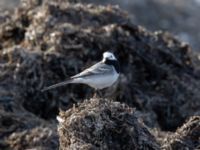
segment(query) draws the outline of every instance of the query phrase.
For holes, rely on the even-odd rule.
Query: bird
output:
[[[96,93],[99,89],[100,90],[107,88],[111,86],[118,80],[120,73],[120,66],[118,61],[114,54],[111,52],[107,51],[103,53],[103,59],[99,62],[88,68],[64,81],[44,88],[41,91],[43,92],[52,89],[69,84],[85,84],[95,89]]]

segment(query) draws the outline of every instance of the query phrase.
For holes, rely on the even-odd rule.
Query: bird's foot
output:
[[[93,96],[93,98],[97,98],[97,93],[96,90]]]
[[[102,95],[101,91],[97,90],[95,90],[95,92],[93,96],[93,98],[101,98],[102,96]]]

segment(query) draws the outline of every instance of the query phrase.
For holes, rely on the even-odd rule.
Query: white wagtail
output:
[[[117,59],[116,58],[113,53],[109,52],[104,52],[102,61],[101,61],[94,65],[89,68],[86,69],[80,73],[71,77],[67,80],[63,82],[58,83],[48,87],[45,87],[42,91],[50,90],[51,89],[68,84],[74,83],[85,84],[89,85],[89,86],[94,88],[96,90],[100,90],[109,87],[114,84],[117,80],[119,76],[120,72],[119,64]]]

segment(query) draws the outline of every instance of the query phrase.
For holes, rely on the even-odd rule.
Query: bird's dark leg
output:
[[[93,98],[97,98],[97,89],[95,89],[94,93]]]
[[[101,97],[101,93],[98,89],[97,91],[97,94],[99,98]]]
[[[95,90],[95,94],[94,92],[93,98],[102,98],[103,95],[101,91],[96,89]]]
[[[97,93],[99,97],[99,98],[103,98],[103,94],[102,91],[98,90]]]

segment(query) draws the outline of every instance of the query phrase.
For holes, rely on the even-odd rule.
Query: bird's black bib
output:
[[[118,61],[116,60],[110,60],[106,59],[105,64],[114,66],[115,69],[117,73],[120,73],[120,66]]]

